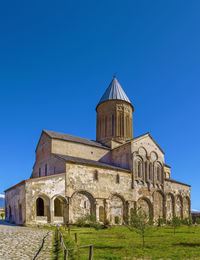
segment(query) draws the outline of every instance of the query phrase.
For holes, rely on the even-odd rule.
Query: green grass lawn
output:
[[[96,230],[93,228],[79,228],[74,226],[70,226],[71,232],[70,237],[63,227],[60,229],[64,235],[65,239],[65,243],[67,247],[76,247],[74,240],[74,233],[78,233],[78,245],[80,246],[90,244],[94,244],[94,260],[99,259],[133,259],[137,258],[154,259],[200,259],[200,227],[193,227],[189,228],[184,226],[178,227],[175,236],[173,233],[173,229],[167,226],[163,227],[154,227],[152,231],[149,232],[145,239],[146,246],[143,251],[142,246],[142,238],[135,232],[130,231],[126,226],[117,226],[106,229]],[[89,253],[89,249],[80,249],[79,252],[75,251],[73,256],[68,259],[79,259],[83,260],[88,259]],[[53,259],[62,259],[60,252],[58,257]]]

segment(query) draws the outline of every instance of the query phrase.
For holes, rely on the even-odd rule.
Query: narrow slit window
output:
[[[117,174],[116,179],[116,183],[119,184],[120,183],[120,179],[119,174]]]
[[[96,170],[94,173],[94,180],[98,181],[96,180],[98,180],[98,172]]]

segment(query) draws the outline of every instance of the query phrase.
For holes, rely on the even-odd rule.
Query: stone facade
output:
[[[77,219],[88,214],[94,214],[98,222],[104,222],[106,218],[114,225],[117,217],[121,225],[130,214],[133,209],[140,207],[152,218],[156,221],[159,217],[170,219],[175,215],[184,218],[190,216],[190,186],[171,179],[171,167],[165,164],[164,153],[149,133],[132,139],[132,118],[133,106],[126,100],[105,100],[97,106],[97,141],[90,140],[44,130],[43,131],[36,149],[36,159],[30,179],[23,181],[5,191],[6,197],[6,219],[17,224],[41,224],[76,223]]]

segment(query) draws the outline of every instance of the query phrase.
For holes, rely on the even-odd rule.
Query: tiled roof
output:
[[[101,162],[97,161],[95,161],[87,159],[80,158],[64,155],[56,154],[52,154],[55,156],[66,161],[74,163],[77,163],[89,165],[100,167],[113,169],[114,170],[118,170],[130,172],[130,170],[122,168],[116,166]]]
[[[106,146],[105,146],[100,143],[93,140],[88,139],[74,136],[66,134],[55,132],[47,130],[43,130],[44,134],[45,133],[52,138],[63,140],[74,142],[75,142],[91,146],[95,146],[100,148],[109,149],[109,150],[111,149]]]
[[[98,105],[103,102],[109,100],[122,100],[127,102],[131,104],[132,106],[131,102],[122,88],[120,84],[116,78],[115,75],[114,77],[110,84],[101,98],[98,104]]]

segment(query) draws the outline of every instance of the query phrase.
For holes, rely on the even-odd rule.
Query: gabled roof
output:
[[[137,140],[142,139],[146,137],[150,137],[151,139],[163,154],[164,154],[164,152],[161,148],[153,138],[150,134],[149,132],[145,134],[137,137],[132,140],[135,141],[139,141]]]
[[[122,100],[127,102],[131,104],[132,106],[131,102],[122,88],[120,84],[116,78],[115,75],[114,77],[110,84],[101,98],[97,106],[101,103],[110,100]]]
[[[126,142],[112,149],[113,150],[123,146],[129,143],[137,141],[146,137],[150,137],[151,139],[163,154],[164,154],[164,152],[161,148],[153,138],[148,131],[147,133],[134,138],[129,140]]]
[[[93,146],[101,148],[110,150],[110,148],[100,143],[99,142],[84,138],[74,136],[66,134],[55,132],[47,130],[43,130],[43,133],[45,133],[50,137],[56,139],[57,139],[73,142],[79,143],[91,146]]]
[[[65,160],[66,162],[77,163],[88,165],[100,167],[113,169],[114,170],[118,170],[123,171],[130,172],[130,170],[123,168],[119,167],[109,164],[97,161],[86,159],[75,157],[65,155],[57,154],[53,154],[54,156],[59,158]]]

